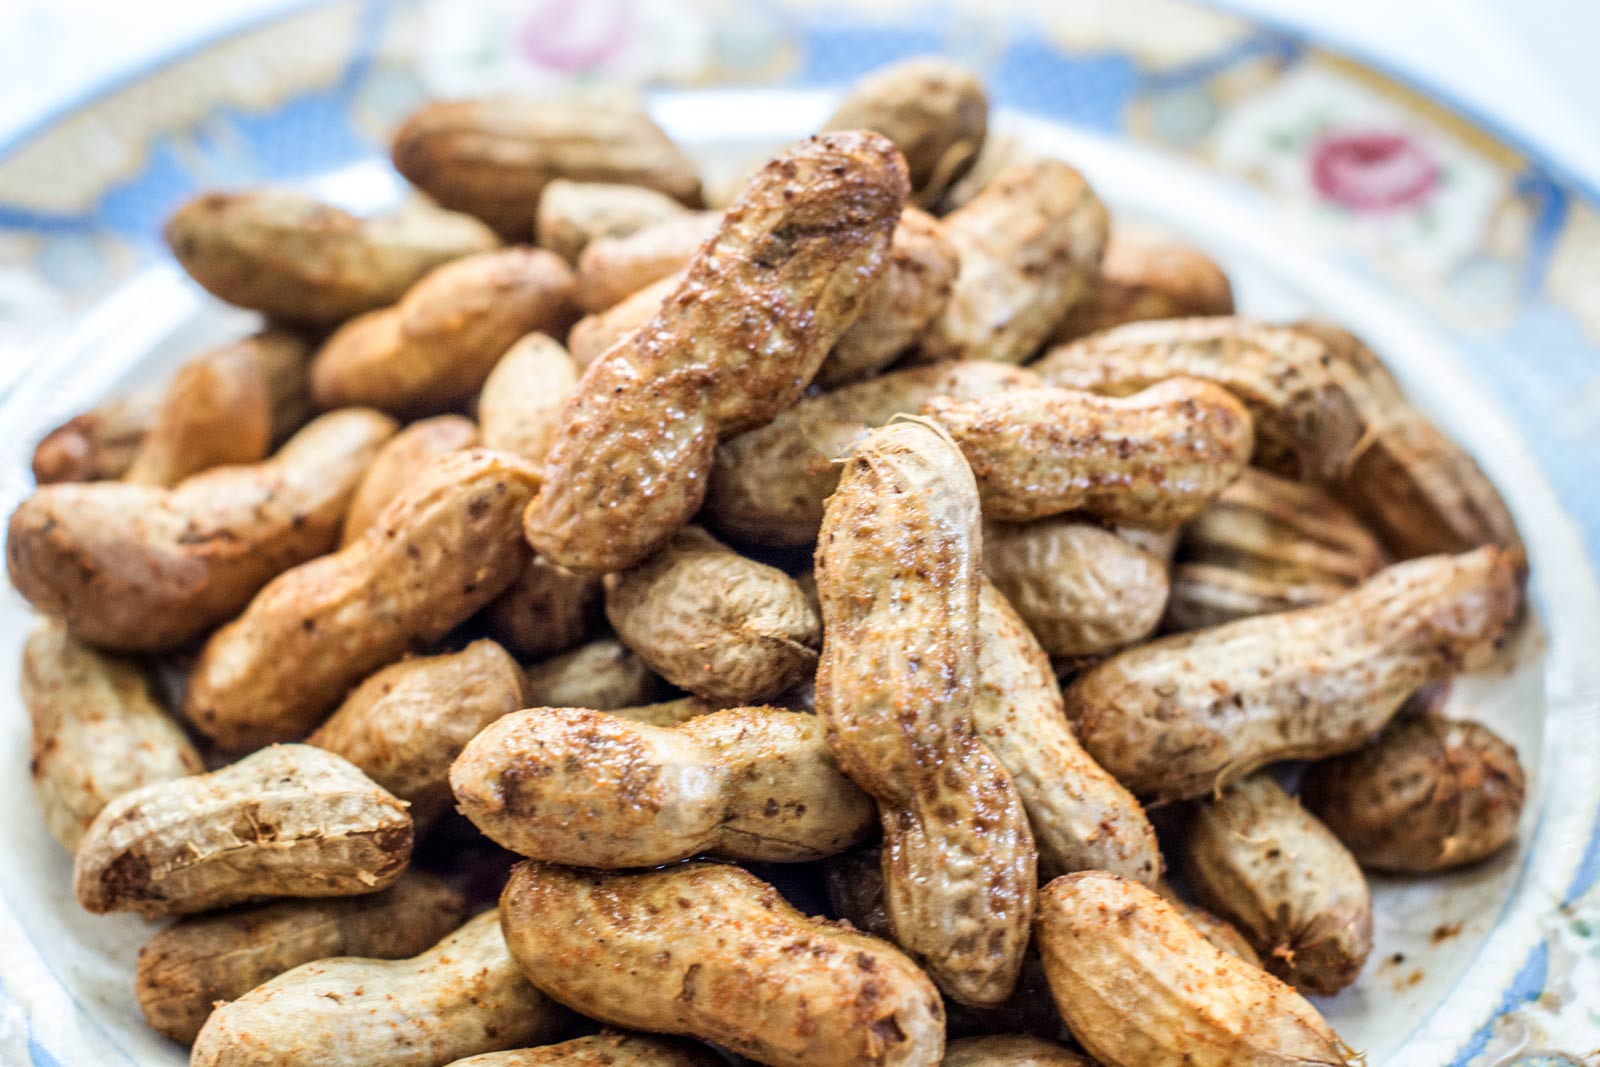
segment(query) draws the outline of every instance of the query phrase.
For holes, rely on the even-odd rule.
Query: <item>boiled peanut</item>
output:
[[[517,518],[538,484],[538,472],[516,456],[473,448],[432,459],[360,539],[336,553],[285,572],[259,593],[240,617],[210,637],[191,675],[185,710],[190,721],[222,747],[235,750],[309,734],[352,684],[416,646],[437,640],[504,590],[526,565],[527,551],[516,531]]]
[[[135,992],[146,1022],[159,1033],[187,1045],[192,1044],[217,1002],[237,999],[272,978],[302,964],[346,954],[394,960],[420,953],[461,924],[466,906],[458,892],[431,876],[411,871],[382,892],[357,897],[286,901],[186,918],[156,935],[139,952]]]
[[[611,95],[544,100],[501,98],[429,103],[414,113],[399,128],[393,142],[393,163],[399,172],[444,207],[468,212],[488,223],[509,240],[527,240],[534,232],[541,190],[555,179],[614,183],[658,190],[691,207],[700,202],[700,183],[692,162],[671,142],[635,99]]]
[[[718,234],[723,217],[716,212],[699,211],[660,221],[623,236],[600,238],[591,242],[579,257],[575,268],[577,299],[584,310],[592,314],[609,309],[640,290],[667,277],[677,275],[688,265],[702,245]]]
[[[1122,399],[1063,389],[1020,389],[962,402],[936,397],[923,410],[951,434],[971,465],[988,518],[1022,522],[1080,509],[1108,521],[1167,528],[1188,520],[1240,475],[1250,456],[1253,441],[1250,418],[1241,404],[1221,388],[1203,381],[1176,379]]]
[[[485,617],[492,635],[504,646],[521,656],[541,658],[567,651],[590,637],[601,615],[601,577],[569,571],[534,555],[510,587],[485,609]]]
[[[479,639],[457,653],[403,660],[377,672],[357,687],[330,718],[306,740],[349,761],[390,792],[410,804],[413,821],[424,825],[450,806],[449,766],[474,735],[498,719],[524,706],[524,678],[520,667],[495,642]]]
[[[108,400],[54,428],[39,441],[33,453],[31,468],[37,484],[44,485],[62,482],[84,482],[117,479],[125,474],[160,411],[165,393],[159,387],[144,387]]]
[[[774,1067],[933,1067],[943,1051],[943,1014],[936,989],[913,963],[890,944],[796,912],[774,889],[737,867],[692,862],[657,871],[633,873],[579,871],[528,861],[516,866],[500,900],[506,940],[524,973],[549,995],[591,1017],[615,1025],[702,1038]]]
[[[361,219],[296,192],[281,189],[233,193],[207,193],[188,202],[169,219],[164,234],[176,258],[194,280],[223,301],[288,321],[328,325],[395,302],[410,286],[429,271],[449,261],[498,247],[496,236],[474,218],[418,203],[389,214]]]
[[[1183,533],[1180,562],[1174,569],[1168,609],[1169,628],[1184,630],[1214,626],[1240,618],[1320,604],[1341,595],[1380,569],[1385,561],[1382,547],[1354,516],[1322,489],[1249,469],[1191,522]]]
[[[1480,723],[1446,720],[1434,714],[1398,717],[1367,748],[1313,765],[1302,784],[1305,803],[1367,868],[1406,873],[1429,873],[1473,864],[1501,850],[1514,839],[1525,798],[1525,778],[1514,748]]]
[[[580,367],[559,343],[537,332],[521,338],[504,353],[484,383],[477,406],[485,446],[509,452],[535,462],[542,462],[556,431],[562,407],[579,382]]]
[[[21,672],[21,693],[31,721],[31,774],[35,795],[49,831],[71,852],[99,813],[113,798],[143,786],[201,772],[200,755],[153,696],[149,680],[135,663],[101,654],[72,637],[59,623],[46,621],[30,635],[24,647]]]
[[[1208,911],[1184,900],[1176,894],[1163,879],[1153,886],[1202,937],[1220,950],[1258,967],[1262,965],[1260,956],[1235,926]]]
[[[717,441],[762,425],[795,402],[834,342],[859,314],[866,291],[883,271],[893,226],[903,207],[906,186],[903,162],[891,144],[875,134],[855,133],[812,138],[764,167],[724,216],[720,229],[691,262],[684,283],[651,321],[592,365],[567,406],[546,463],[546,483],[527,515],[524,532],[539,554],[573,570],[614,571],[633,565],[659,546],[700,509]]]
[[[682,282],[682,274],[678,271],[649,284],[604,310],[588,314],[573,326],[567,339],[571,356],[580,367],[586,368],[620,340],[642,326],[654,316]]]
[[[1108,227],[1107,211],[1078,171],[1059,160],[1045,159],[1013,165],[999,173],[969,202],[941,220],[943,232],[958,253],[959,267],[951,297],[921,338],[919,359],[930,361],[964,358],[1020,363],[1030,359],[1072,307],[1088,295],[1102,255]]]
[[[1036,853],[1024,805],[1012,776],[975,732],[979,677],[981,538],[976,485],[964,459],[948,436],[931,424],[911,419],[872,431],[848,458],[838,489],[828,501],[816,557],[816,577],[824,621],[824,640],[816,687],[817,714],[827,726],[829,747],[842,770],[878,801],[885,838],[884,871],[889,919],[896,941],[923,961],[950,997],[977,1006],[997,1005],[1012,991],[1026,946],[1036,881]]]
[[[459,415],[442,415],[417,421],[403,428],[380,449],[357,487],[345,516],[340,545],[344,547],[361,538],[376,521],[390,502],[404,490],[420,469],[431,458],[473,447],[479,443],[479,429],[471,420]]]
[[[1203,904],[1232,922],[1261,954],[1268,970],[1303,991],[1331,995],[1355,981],[1372,947],[1372,904],[1369,888],[1354,858],[1323,824],[1307,812],[1267,774],[1258,773],[1224,788],[1196,809],[1186,843],[1188,885]]]
[[[326,414],[299,432],[271,459],[260,464],[220,468],[195,475],[172,489],[111,483],[47,485],[26,500],[11,516],[7,552],[9,573],[18,590],[43,613],[61,619],[77,636],[112,649],[169,650],[201,635],[237,613],[275,575],[329,550],[335,543],[347,503],[382,442],[395,433],[394,421],[376,412],[357,409]]]
[[[363,403],[405,416],[448,411],[477,395],[502,354],[519,338],[534,331],[561,336],[576,318],[571,270],[557,256],[541,249],[512,248],[465,257],[432,271],[411,287],[397,304],[356,317],[332,335],[317,353],[311,369],[314,398],[323,408]]]
[[[449,1067],[722,1067],[724,1061],[709,1049],[683,1041],[609,1031],[597,1035],[579,1038],[548,1046],[484,1054],[457,1061]]]
[[[604,638],[593,641],[570,652],[530,666],[526,672],[526,699],[532,707],[578,707],[606,711],[645,704],[657,696],[662,687],[660,680],[639,656],[614,639]]]
[[[1137,795],[1167,799],[1200,796],[1275,760],[1323,757],[1354,749],[1380,730],[1413,689],[1482,664],[1508,629],[1518,599],[1514,569],[1507,554],[1488,547],[1457,556],[1428,557],[1389,567],[1353,591],[1327,604],[1169,637],[1121,653],[1079,676],[1066,693],[1067,710],[1087,751]]]
[[[863,838],[873,826],[872,802],[838,771],[825,745],[822,725],[814,716],[762,707],[743,707],[694,717],[669,730],[586,709],[540,708],[511,715],[486,727],[464,750],[449,773],[459,810],[501,847],[540,860],[596,868],[656,866],[704,853],[750,862],[804,862],[836,853]]]
[[[1094,1067],[1091,1061],[1077,1053],[1036,1037],[1014,1034],[1007,1034],[964,1038],[950,1042],[941,1067]]]
[[[1068,659],[1110,652],[1148,636],[1159,625],[1168,596],[1168,571],[1162,560],[1109,530],[1066,516],[1025,523],[987,523],[984,530],[984,572],[1024,620],[1049,656]]]
[[[546,184],[539,196],[535,229],[538,244],[575,266],[583,249],[595,239],[626,236],[647,226],[683,215],[687,210],[682,203],[659,191],[641,186],[603,182],[574,181],[559,178]]]
[[[1051,341],[1061,343],[1130,322],[1204,316],[1226,316],[1234,313],[1233,293],[1227,276],[1215,261],[1198,249],[1178,241],[1147,238],[1113,226],[1097,275],[1086,298],[1072,308],[1056,327]]]
[[[1105,872],[1088,871],[1057,878],[1041,891],[1036,935],[1054,998],[1073,1035],[1096,1060],[1110,1067],[1340,1067],[1359,1062],[1309,1003],[1283,982],[1211,945],[1166,901],[1145,886]]]
[[[382,890],[402,874],[410,857],[414,830],[405,805],[340,757],[306,745],[273,745],[216,772],[151,784],[113,798],[87,830],[76,853],[73,888],[79,904],[91,912],[133,911],[146,916],[190,914],[261,898],[353,896]]]
[[[730,702],[754,702],[771,699],[814,673],[821,640],[820,620],[798,586],[781,571],[738,554],[697,527],[685,527],[642,564],[605,578],[605,613],[622,641],[671,683],[707,699]]]
[[[1027,370],[983,361],[959,361],[901,370],[800,401],[764,427],[738,436],[719,446],[706,503],[707,520],[718,529],[743,540],[764,544],[797,545],[813,543],[821,523],[825,501],[838,485],[841,467],[837,463],[873,429],[900,413],[915,413],[932,397],[944,396],[959,400],[973,399],[1003,390],[1038,385],[1038,379]]]
[[[988,122],[988,101],[981,82],[967,69],[941,57],[912,58],[875,70],[856,81],[822,129],[827,130],[871,129],[889,138],[906,158],[910,181],[918,203],[927,206],[936,203],[950,185],[967,171],[984,143]]]
[[[567,1013],[537,991],[519,972],[506,947],[497,911],[482,913],[420,955],[401,960],[337,957],[304,964],[284,973],[214,1011],[196,1039],[190,1060],[192,1067],[283,1067],[314,1062],[321,1067],[441,1067],[465,1057],[546,1040],[558,1033]]]

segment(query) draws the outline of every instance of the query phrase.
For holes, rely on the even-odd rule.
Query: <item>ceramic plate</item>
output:
[[[1508,670],[1466,680],[1452,695],[1451,711],[1484,719],[1516,743],[1530,771],[1530,802],[1517,851],[1445,879],[1376,881],[1377,947],[1358,985],[1318,1005],[1374,1066],[1594,1064],[1600,1045],[1600,626],[1592,561],[1600,550],[1600,495],[1591,492],[1600,444],[1600,200],[1523,148],[1394,78],[1279,31],[1169,0],[920,4],[630,0],[401,0],[313,5],[206,43],[55,118],[0,151],[0,350],[17,353],[0,371],[0,505],[7,513],[28,490],[31,445],[49,427],[130,383],[152,379],[204,345],[243,333],[251,317],[218,307],[178,272],[158,240],[163,216],[200,188],[294,182],[358,211],[400,195],[381,148],[393,123],[424,97],[621,82],[648,88],[659,121],[702,159],[713,189],[771,149],[814,130],[843,86],[865,70],[913,53],[946,52],[983,71],[998,109],[997,130],[1081,166],[1119,217],[1166,227],[1212,251],[1231,271],[1242,310],[1272,319],[1318,312],[1361,332],[1390,362],[1415,399],[1474,452],[1509,499],[1531,548],[1535,615]],[[71,901],[68,857],[47,835],[29,795],[27,721],[14,692],[27,608],[10,592],[0,601],[0,802],[11,815],[0,821],[0,1062],[42,1065],[184,1064],[183,1051],[144,1030],[131,994],[133,958],[152,928],[132,918],[87,916]]]

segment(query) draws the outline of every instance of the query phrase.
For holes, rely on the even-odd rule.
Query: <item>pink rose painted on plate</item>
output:
[[[1320,137],[1310,153],[1311,179],[1317,191],[1324,198],[1356,212],[1387,212],[1425,202],[1439,182],[1439,167],[1420,143],[1401,133],[1381,131],[1330,131]]]

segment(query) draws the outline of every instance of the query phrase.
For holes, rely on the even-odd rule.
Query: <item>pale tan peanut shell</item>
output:
[[[567,653],[529,666],[526,671],[526,698],[530,707],[582,707],[603,711],[646,704],[659,695],[663,687],[661,681],[638,655],[615,639],[602,637]]]
[[[314,398],[322,408],[364,403],[405,416],[439,413],[459,406],[477,395],[502,355],[516,340],[533,331],[561,337],[577,317],[571,271],[557,256],[541,249],[509,248],[459,259],[427,274],[396,304],[358,317],[336,331],[316,354],[311,371]]]
[[[581,369],[560,343],[541,333],[532,333],[518,340],[504,353],[484,383],[478,402],[478,414],[485,446],[510,452],[536,463],[542,462],[554,435],[565,400],[576,389]]]
[[[582,1037],[548,1046],[484,1054],[457,1061],[449,1067],[723,1067],[725,1061],[708,1048],[673,1039],[608,1031],[597,1035]]]
[[[425,273],[454,259],[496,248],[499,242],[493,233],[474,218],[420,203],[364,220],[297,192],[280,188],[233,193],[206,193],[182,205],[167,222],[164,235],[176,258],[194,280],[222,301],[287,321],[329,325],[392,303]]]
[[[842,770],[878,801],[884,833],[883,865],[888,913],[895,940],[925,964],[948,996],[975,1006],[997,1005],[1011,993],[1027,946],[1036,882],[1036,849],[1018,784],[977,733],[980,633],[981,538],[977,490],[965,461],[946,433],[930,423],[909,419],[872,431],[847,459],[838,490],[828,500],[814,567],[824,622],[824,644],[816,682],[816,712],[827,728],[829,747]]]
[[[619,93],[543,100],[506,97],[428,103],[404,121],[392,142],[395,169],[444,207],[469,212],[488,223],[508,240],[526,241],[533,236],[542,189],[555,179],[611,183],[655,189],[691,207],[701,202],[700,182],[692,163],[651,119],[637,99]]]
[[[1367,748],[1311,766],[1302,784],[1304,802],[1368,869],[1406,873],[1431,873],[1473,864],[1502,850],[1515,838],[1525,798],[1525,777],[1515,749],[1482,724],[1423,714],[1398,717]]]
[[[210,637],[190,676],[185,716],[223,749],[240,750],[271,741],[303,737],[317,726],[353,684],[414,648],[438,640],[504,590],[524,568],[529,554],[517,531],[520,513],[538,485],[538,472],[519,458],[479,448],[433,458],[360,539],[334,554],[287,571],[260,592],[240,617]]]
[[[1006,1034],[964,1038],[949,1042],[941,1067],[1095,1067],[1092,1062],[1080,1054],[1039,1038],[1017,1034]]]
[[[101,810],[115,797],[150,784],[198,773],[203,769],[199,754],[155,697],[149,680],[136,663],[102,654],[76,640],[59,623],[46,621],[31,633],[23,649],[20,689],[31,723],[30,773],[36,798],[47,828],[71,853]]]
[[[1038,867],[1043,879],[1081,869],[1102,869],[1152,883],[1162,872],[1162,858],[1154,831],[1136,799],[1081,749],[1066,718],[1060,689],[1045,652],[1006,598],[987,580],[980,591],[978,681],[972,714],[979,736],[1011,774],[1026,809],[1038,853]]]
[[[1107,520],[1165,529],[1187,521],[1237,478],[1249,460],[1253,443],[1250,417],[1242,405],[1223,389],[1204,381],[1177,378],[1122,399],[1071,390],[1043,388],[1014,390],[963,402],[935,397],[923,410],[951,434],[974,470],[986,518],[1023,522],[1077,509]]]
[[[568,346],[572,357],[579,367],[586,368],[624,337],[630,334],[654,317],[669,296],[675,292],[682,281],[682,272],[675,272],[647,285],[604,310],[588,314],[574,325],[568,335]]]
[[[492,636],[508,649],[522,657],[545,658],[566,651],[583,642],[592,635],[601,618],[601,577],[569,571],[534,555],[510,587],[485,609],[485,617]]]
[[[1036,937],[1056,1003],[1076,1039],[1097,1062],[1112,1067],[1338,1067],[1360,1062],[1308,1002],[1283,982],[1213,946],[1182,918],[1178,911],[1149,888],[1108,873],[1090,871],[1058,878],[1041,891]]]
[[[971,71],[945,58],[929,56],[908,59],[875,70],[858,79],[822,128],[826,130],[871,129],[889,138],[906,158],[911,185],[918,203],[926,206],[936,203],[947,188],[967,171],[984,143],[988,124],[988,101],[982,83]]]
[[[1304,992],[1331,996],[1356,980],[1372,948],[1372,901],[1366,880],[1350,853],[1321,822],[1307,812],[1267,774],[1258,773],[1226,787],[1196,808],[1185,844],[1187,883],[1201,903],[1233,923],[1260,953],[1268,970]]]
[[[722,709],[717,705],[692,696],[648,704],[618,707],[609,709],[609,714],[635,722],[658,727],[674,727],[693,719]]]
[[[1218,264],[1201,250],[1179,241],[1147,237],[1113,225],[1096,278],[1087,297],[1070,310],[1057,325],[1050,341],[1060,343],[1131,322],[1189,317],[1232,315],[1235,309],[1230,280]]]
[[[1069,658],[1102,654],[1142,640],[1156,629],[1167,601],[1169,581],[1164,561],[1109,530],[1071,517],[1060,516],[1028,523],[987,523],[984,530],[984,571],[1024,621],[1050,657]]]
[[[1205,940],[1224,952],[1259,967],[1262,963],[1260,956],[1235,926],[1208,911],[1181,899],[1162,881],[1153,886]]]
[[[944,1017],[937,991],[912,961],[891,945],[845,927],[800,915],[771,887],[738,867],[693,862],[646,873],[584,872],[530,861],[517,865],[500,900],[506,941],[525,974],[551,997],[601,1022],[654,1032],[695,1036],[772,1067],[934,1067],[944,1048]]]
[[[397,429],[392,419],[370,410],[354,409],[327,414],[308,424],[267,462],[219,468],[193,476],[172,489],[114,483],[64,484],[41,487],[11,515],[7,545],[8,570],[13,584],[42,613],[61,619],[76,636],[109,648],[150,651],[177,648],[237,614],[272,577],[333,548],[352,492],[382,444]]]
[[[685,214],[687,209],[680,202],[657,190],[635,185],[604,182],[575,181],[559,178],[545,185],[539,196],[535,231],[538,245],[555,253],[571,265],[576,265],[583,249],[595,239],[626,236],[646,226]]]
[[[1079,676],[1066,692],[1067,710],[1087,751],[1138,796],[1169,800],[1201,796],[1276,760],[1325,757],[1352,750],[1381,730],[1408,696],[1420,686],[1483,665],[1505,633],[1519,601],[1514,569],[1507,554],[1489,547],[1460,555],[1428,557],[1389,567],[1353,591],[1323,605],[1164,638],[1117,655]]]
[[[144,438],[154,424],[165,394],[163,388],[152,386],[135,389],[110,399],[54,428],[36,444],[30,467],[36,481],[40,486],[61,482],[85,482],[118,479],[126,473]]]
[[[641,560],[699,512],[718,441],[764,424],[797,400],[829,350],[859,314],[866,294],[886,266],[889,243],[906,195],[904,164],[890,142],[872,133],[850,133],[813,138],[780,155],[757,174],[689,266],[684,282],[654,318],[591,365],[567,406],[546,463],[546,483],[526,516],[525,534],[539,554],[570,569],[603,572],[623,569]]]
[[[984,361],[961,361],[892,371],[877,378],[801,400],[766,426],[738,436],[719,446],[705,508],[706,521],[719,530],[741,540],[763,544],[800,545],[813,543],[822,520],[825,501],[837,486],[842,468],[839,463],[875,427],[883,425],[897,414],[914,414],[933,396],[966,401],[1008,389],[1036,386],[1039,380],[1027,370]]]
[[[181,368],[167,387],[160,408],[123,478],[132,484],[172,486],[190,476],[217,466],[260,461],[285,434],[279,432],[287,424],[291,432],[310,415],[308,371],[309,348],[304,340],[280,330],[268,330],[204,354]]]
[[[525,705],[523,671],[499,645],[481,639],[454,653],[403,660],[373,674],[352,692],[329,719],[306,740],[348,760],[384,788],[408,803],[414,823],[427,824],[453,804],[448,779],[451,762],[481,729]]]
[[[154,1031],[186,1045],[193,1042],[218,1001],[234,1000],[274,977],[300,965],[334,956],[353,955],[394,960],[418,954],[461,924],[466,906],[460,894],[431,875],[410,871],[384,891],[359,897],[286,901],[186,918],[154,936],[139,952],[135,991],[144,1019]]]
[[[922,362],[964,358],[1020,363],[1030,360],[1060,320],[1089,293],[1107,237],[1107,211],[1079,172],[1060,160],[1044,159],[1013,165],[995,176],[971,201],[942,220],[943,233],[957,251],[959,267],[951,297],[921,337],[918,357]]]
[[[414,836],[406,806],[340,757],[306,745],[274,745],[212,773],[154,783],[113,798],[88,829],[76,853],[73,886],[78,903],[93,913],[133,911],[145,916],[189,914],[270,897],[342,897],[376,892],[398,879],[409,861]]]
[[[936,215],[945,216],[969,203],[998,175],[1014,165],[1041,159],[1040,154],[1026,146],[1017,137],[991,130],[987,135],[979,152],[966,173],[953,183],[932,209]]]
[[[442,1067],[465,1057],[549,1040],[558,1033],[568,1013],[537,991],[520,973],[501,935],[499,914],[492,910],[479,915],[420,955],[393,961],[347,956],[307,963],[286,972],[214,1011],[198,1036],[191,1054],[191,1067],[282,1067],[313,1063],[321,1067]]]
[[[746,703],[770,700],[814,673],[821,640],[821,623],[802,590],[784,572],[742,556],[697,527],[684,527],[640,565],[605,577],[605,612],[619,638],[667,681],[709,700]]]
[[[1318,487],[1248,469],[1184,529],[1168,610],[1168,628],[1185,630],[1217,625],[1239,618],[1323,603],[1349,590],[1380,569],[1386,560],[1382,546],[1347,509]]]
[[[834,854],[864,838],[873,826],[875,812],[870,799],[839,773],[826,747],[821,723],[813,716],[766,707],[738,707],[696,717],[668,730],[582,708],[538,708],[516,713],[491,724],[467,745],[449,770],[458,809],[496,844],[530,858],[582,867],[611,868],[658,866],[704,853],[747,862],[806,862]]]
[[[459,451],[479,444],[479,429],[471,420],[461,415],[441,415],[416,421],[405,427],[383,445],[356,489],[344,519],[340,547],[345,547],[362,537],[377,520],[387,506],[416,477],[419,470],[433,457]]]
[[[624,236],[604,237],[592,241],[578,258],[575,268],[577,300],[584,310],[592,314],[607,310],[645,287],[684,270],[701,246],[718,233],[722,215],[712,211],[696,211],[651,224]]]

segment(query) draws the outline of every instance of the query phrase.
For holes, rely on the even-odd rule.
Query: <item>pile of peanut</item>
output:
[[[1486,728],[1441,711],[1451,677],[1486,665],[1518,620],[1527,567],[1511,515],[1472,459],[1411,405],[1375,353],[1339,327],[1236,318],[1227,276],[1200,250],[1119,232],[1079,171],[987,133],[987,97],[972,74],[941,60],[911,60],[863,79],[822,132],[756,169],[724,211],[707,211],[694,163],[632,102],[608,98],[426,105],[397,131],[394,164],[430,201],[364,220],[286,190],[204,195],[180,208],[166,230],[173,254],[198,284],[270,325],[186,364],[163,390],[119,398],[67,422],[37,446],[37,491],[9,518],[8,574],[45,619],[24,651],[36,791],[47,826],[75,856],[73,894],[88,911],[174,919],[139,954],[135,995],[152,1028],[191,1047],[194,1067],[703,1066],[730,1052],[773,1067],[1327,1065],[1357,1062],[1309,1000],[1355,982],[1374,944],[1367,870],[1423,875],[1482,861],[1514,840],[1525,789],[1515,750]],[[807,916],[758,875],[779,863],[826,884],[832,916]],[[180,708],[164,708],[150,677],[155,668],[187,672]],[[499,906],[478,915],[468,886],[489,882]]]

